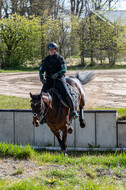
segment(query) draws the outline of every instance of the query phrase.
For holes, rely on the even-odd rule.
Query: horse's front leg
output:
[[[51,130],[55,136],[56,136],[62,150],[62,141],[61,136],[59,131],[58,131],[53,127],[51,127]]]
[[[84,118],[83,106],[82,108],[80,105],[79,110],[79,116],[80,126],[81,128],[85,128],[86,124],[86,122]]]

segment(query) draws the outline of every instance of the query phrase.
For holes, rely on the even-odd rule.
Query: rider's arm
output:
[[[44,80],[44,73],[45,71],[43,62],[43,60],[39,70],[39,74],[41,82],[45,81]]]
[[[65,74],[67,70],[66,64],[64,58],[60,56],[59,59],[59,61],[61,65],[61,71],[60,69],[59,73],[61,76]]]

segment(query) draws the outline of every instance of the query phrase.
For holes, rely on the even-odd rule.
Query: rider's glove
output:
[[[42,84],[45,85],[47,83],[45,79],[43,79],[45,78],[41,79]]]
[[[59,73],[56,73],[52,75],[52,78],[55,80],[59,75]]]

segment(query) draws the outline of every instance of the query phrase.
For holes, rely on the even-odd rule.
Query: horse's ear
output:
[[[31,99],[33,96],[30,91],[30,95]]]

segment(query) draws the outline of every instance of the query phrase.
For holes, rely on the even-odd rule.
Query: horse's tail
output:
[[[94,73],[93,71],[89,71],[83,72],[78,71],[76,74],[76,77],[83,85],[87,83],[93,79]]]

